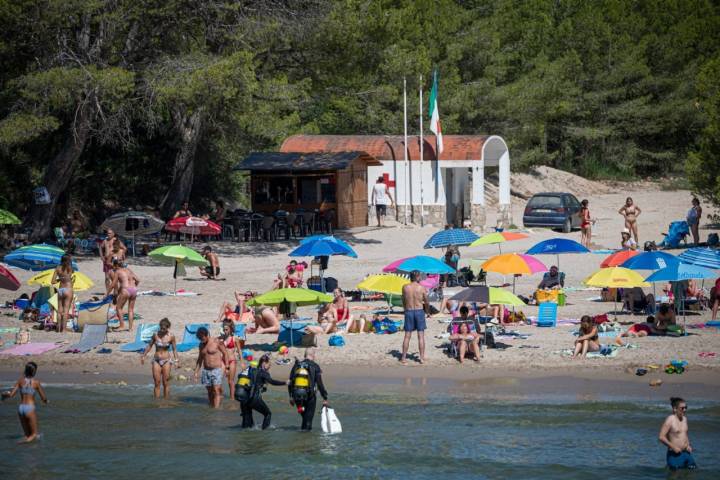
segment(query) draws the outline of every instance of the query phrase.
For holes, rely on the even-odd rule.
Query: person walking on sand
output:
[[[627,197],[626,202],[618,211],[619,214],[623,215],[625,223],[625,228],[630,231],[636,243],[640,242],[638,234],[637,219],[642,212],[640,208],[636,205],[631,197]]]
[[[223,375],[227,365],[230,363],[230,357],[226,348],[222,341],[216,338],[210,337],[208,329],[203,326],[197,329],[196,335],[200,342],[194,377],[197,382],[202,367],[202,373],[200,380],[207,390],[209,406],[212,408],[219,408],[222,400],[222,395]]]
[[[121,260],[117,259],[113,259],[113,268],[115,271],[112,282],[105,293],[109,296],[116,288],[118,289],[117,304],[117,312],[120,322],[119,329],[124,330],[124,321],[123,308],[126,302],[128,303],[128,312],[127,314],[129,326],[129,330],[132,331],[134,319],[134,311],[140,280],[134,272],[128,268],[123,266]]]
[[[200,272],[201,276],[211,280],[216,280],[220,273],[220,269],[218,256],[213,252],[211,246],[205,246],[202,251],[202,256],[208,261],[209,265],[205,267],[200,267]]]
[[[662,426],[659,433],[659,440],[663,445],[667,446],[667,451],[666,458],[667,466],[670,470],[687,469],[693,469],[697,468],[693,455],[688,435],[688,424],[686,415],[687,405],[684,399],[677,397],[671,397],[670,401],[673,413],[667,417]]]
[[[57,292],[58,300],[58,315],[57,332],[63,332],[67,323],[70,310],[72,306],[73,298],[73,282],[72,277],[73,273],[72,264],[72,259],[70,255],[66,254],[61,257],[61,264],[55,268],[51,282],[52,284],[59,283],[60,285]]]
[[[416,270],[411,273],[411,283],[404,285],[402,289],[402,297],[404,312],[404,336],[400,361],[403,366],[407,364],[407,355],[411,338],[413,331],[417,331],[419,354],[419,363],[425,363],[425,343],[424,332],[426,328],[426,312],[429,316],[429,306],[428,293],[425,287],[419,284],[420,278],[420,272]]]
[[[377,227],[383,227],[384,218],[387,213],[387,206],[389,205],[393,206],[394,202],[388,186],[385,182],[383,176],[378,177],[376,184],[373,186],[372,197],[372,205],[375,205],[377,220]]]
[[[143,364],[147,355],[154,345],[156,350],[152,363],[152,374],[154,382],[154,398],[160,398],[160,387],[162,383],[163,395],[165,399],[169,398],[170,386],[170,376],[172,363],[179,367],[180,363],[177,353],[176,337],[170,333],[171,322],[166,318],[162,318],[159,323],[160,328],[158,332],[153,335],[150,342],[147,346],[141,357],[141,364]],[[174,360],[171,360],[170,352],[171,348]]]
[[[581,227],[581,244],[587,248],[590,248],[592,233],[592,223],[591,217],[588,206],[590,202],[585,198],[581,203],[581,208],[580,212],[581,222],[580,229]]]
[[[37,439],[39,435],[38,422],[36,411],[35,394],[39,395],[44,404],[48,404],[48,400],[40,382],[34,378],[37,372],[37,364],[34,362],[29,362],[25,365],[24,376],[17,381],[12,390],[2,393],[2,400],[14,397],[17,392],[20,391],[20,403],[18,407],[18,416],[25,435],[24,439],[19,443],[29,443]]]
[[[686,219],[692,235],[694,244],[698,245],[700,241],[699,229],[699,225],[702,213],[702,209],[698,198],[694,197],[692,200],[692,205],[690,209],[687,214]]]

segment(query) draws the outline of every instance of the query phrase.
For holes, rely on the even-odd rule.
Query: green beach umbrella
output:
[[[21,220],[11,212],[1,209],[0,210],[0,225],[12,225],[21,224]]]
[[[166,264],[174,265],[175,269],[173,274],[175,282],[174,293],[177,293],[177,275],[184,275],[184,266],[195,266],[200,267],[209,265],[209,262],[196,251],[181,245],[169,245],[155,249],[148,254],[154,260]]]
[[[270,291],[255,297],[246,303],[250,306],[266,305],[267,306],[278,306],[285,302],[290,303],[294,303],[300,306],[313,305],[321,303],[328,303],[333,301],[333,296],[312,290],[303,288],[284,288]]]

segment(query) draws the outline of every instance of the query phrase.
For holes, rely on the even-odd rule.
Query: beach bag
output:
[[[376,334],[390,334],[397,333],[399,328],[396,323],[386,317],[380,320],[373,320],[373,327]]]
[[[708,238],[707,243],[709,247],[716,247],[720,243],[720,239],[718,234],[716,233],[712,233],[708,235]]]
[[[329,346],[334,347],[341,347],[345,346],[345,342],[343,337],[339,335],[333,335],[329,338],[328,342]]]

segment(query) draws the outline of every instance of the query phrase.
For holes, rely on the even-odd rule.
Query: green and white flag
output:
[[[437,70],[435,70],[433,74],[433,83],[429,99],[429,104],[430,130],[435,134],[436,138],[437,151],[438,159],[443,150],[443,145],[442,132],[439,114],[438,103],[437,99],[438,95],[438,79]]]

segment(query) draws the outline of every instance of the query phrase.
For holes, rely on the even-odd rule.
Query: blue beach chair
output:
[[[538,319],[537,324],[538,327],[556,327],[557,323],[557,313],[558,305],[553,302],[544,302],[539,305]]]
[[[177,352],[186,352],[198,347],[200,342],[196,335],[198,329],[202,327],[206,328],[209,332],[210,326],[206,323],[200,323],[196,324],[190,324],[185,326],[183,338],[181,343],[177,345]]]
[[[159,329],[159,324],[139,324],[137,328],[135,341],[124,345],[120,347],[120,351],[125,352],[143,352],[152,337]]]

